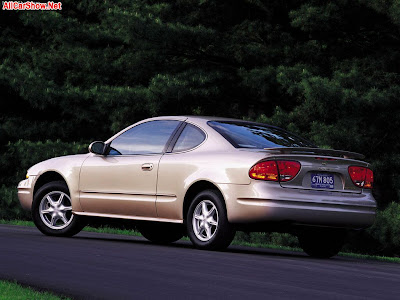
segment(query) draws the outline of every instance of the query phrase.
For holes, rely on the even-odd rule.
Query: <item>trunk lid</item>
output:
[[[328,156],[316,155],[284,154],[270,156],[267,160],[290,160],[299,162],[301,166],[299,173],[291,180],[287,182],[280,182],[280,185],[284,188],[315,190],[320,190],[328,192],[362,193],[362,189],[354,185],[348,171],[349,166],[355,166],[368,167],[368,163],[352,159]]]

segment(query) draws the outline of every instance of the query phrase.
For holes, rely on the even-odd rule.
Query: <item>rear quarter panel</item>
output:
[[[179,219],[183,219],[183,203],[185,195],[189,188],[195,183],[199,181],[206,181],[211,183],[218,187],[224,195],[224,191],[219,187],[226,184],[245,185],[250,185],[250,179],[248,172],[252,165],[259,160],[265,157],[265,153],[247,153],[234,149],[225,152],[217,151],[207,151],[200,149],[179,153],[169,153],[164,155],[161,159],[159,167],[157,194],[157,215],[162,218]]]

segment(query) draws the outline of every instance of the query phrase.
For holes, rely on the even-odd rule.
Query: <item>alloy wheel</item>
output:
[[[204,242],[209,241],[215,234],[218,228],[218,222],[219,220],[218,215],[218,211],[214,203],[209,200],[202,200],[196,207],[193,214],[192,223],[194,233],[196,237],[200,240]]]
[[[45,195],[42,199],[39,206],[39,211],[40,217],[44,224],[48,227],[52,229],[58,230],[62,229],[66,227],[70,224],[73,219],[74,215],[72,213],[72,205],[70,197],[66,193],[59,191],[54,191]]]

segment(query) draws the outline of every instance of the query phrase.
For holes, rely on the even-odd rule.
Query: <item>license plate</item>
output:
[[[311,174],[311,187],[314,188],[330,189],[334,189],[334,176],[330,174]]]

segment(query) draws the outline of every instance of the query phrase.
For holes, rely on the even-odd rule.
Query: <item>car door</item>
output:
[[[139,124],[123,132],[111,141],[107,155],[91,155],[82,165],[80,177],[80,202],[84,211],[96,215],[107,215],[132,216],[148,218],[157,217],[155,202],[156,198],[157,176],[160,159],[169,141],[181,123],[177,120],[155,120]]]

